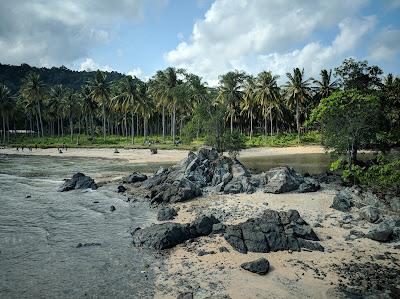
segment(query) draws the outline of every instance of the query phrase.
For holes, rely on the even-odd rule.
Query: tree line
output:
[[[304,69],[295,68],[282,79],[286,84],[278,85],[279,77],[269,71],[264,71],[255,76],[236,70],[220,75],[218,87],[209,87],[200,77],[185,70],[171,67],[159,71],[146,82],[132,76],[118,76],[110,81],[110,73],[97,71],[77,89],[61,84],[45,84],[39,72],[28,72],[15,92],[8,86],[5,79],[0,84],[0,107],[2,122],[2,143],[7,143],[13,129],[24,129],[38,137],[70,135],[71,139],[79,143],[79,136],[84,133],[92,139],[101,137],[105,140],[108,135],[124,136],[131,144],[135,144],[135,137],[141,135],[145,139],[152,135],[157,135],[164,140],[168,137],[175,143],[184,136],[189,140],[201,137],[208,138],[212,135],[214,142],[222,142],[223,136],[232,136],[236,134],[246,134],[250,139],[256,134],[271,135],[296,132],[299,138],[305,129],[305,122],[322,100],[339,91],[355,90],[363,94],[376,96],[379,100],[377,113],[383,112],[379,127],[382,133],[380,138],[389,146],[398,145],[399,138],[400,92],[400,79],[390,74],[383,76],[383,71],[377,66],[370,66],[367,61],[359,61],[349,58],[333,70],[321,70],[319,78],[307,78]],[[318,122],[312,122],[312,128],[319,129]]]

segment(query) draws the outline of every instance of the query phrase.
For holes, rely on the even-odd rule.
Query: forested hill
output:
[[[18,91],[23,78],[30,72],[35,72],[39,74],[41,79],[46,85],[51,86],[58,84],[62,84],[67,87],[77,90],[90,79],[94,79],[95,72],[79,71],[74,71],[67,68],[65,66],[48,68],[42,68],[32,67],[27,64],[22,64],[19,66],[0,64],[0,83],[4,84],[10,88],[13,93]],[[112,72],[107,72],[107,81],[113,81],[119,79],[125,75],[114,71]]]

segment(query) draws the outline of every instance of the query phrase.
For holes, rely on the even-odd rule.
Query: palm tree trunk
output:
[[[144,117],[143,120],[143,125],[144,129],[143,131],[144,141],[147,137],[147,117]]]
[[[40,103],[38,102],[37,101],[38,115],[39,113],[40,127],[42,137],[44,137],[43,126],[42,118],[41,113]]]
[[[103,121],[103,138],[105,141],[106,137],[106,124],[105,109],[105,100],[103,99],[102,107]]]
[[[135,135],[134,128],[134,114],[132,110],[131,115],[131,143],[134,144],[134,133]]]
[[[72,117],[70,117],[70,138],[72,144],[73,138],[73,124]]]
[[[251,108],[250,110],[250,140],[252,139],[253,131],[253,113]]]
[[[165,142],[165,135],[166,131],[165,122],[165,105],[163,105],[162,110],[162,131],[163,139]]]
[[[273,134],[273,122],[272,111],[272,107],[270,107],[270,123],[271,137]]]
[[[300,141],[300,130],[299,115],[299,104],[297,100],[296,103],[296,126],[297,128],[298,138]]]
[[[264,119],[264,131],[266,137],[267,135],[268,130],[267,127],[267,117],[265,114]]]
[[[5,115],[3,111],[2,115],[3,123],[3,143],[5,143],[6,137],[6,132],[5,119]]]
[[[36,112],[36,122],[37,128],[38,132],[37,130],[38,137],[40,137],[40,131],[39,122],[38,115]]]
[[[173,144],[175,144],[176,128],[176,104],[174,101],[173,110],[173,117],[172,132]]]
[[[232,135],[233,133],[233,113],[231,113],[230,120],[230,129]]]

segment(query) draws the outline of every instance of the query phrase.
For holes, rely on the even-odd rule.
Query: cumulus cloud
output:
[[[142,78],[143,76],[143,70],[142,72],[141,68],[137,67],[138,68],[135,68],[131,70],[126,74],[129,75],[133,77],[135,77]]]
[[[369,1],[304,1],[280,0],[244,1],[216,0],[205,14],[204,19],[198,20],[194,25],[190,39],[179,43],[175,49],[165,54],[165,59],[167,63],[178,67],[182,67],[201,75],[210,82],[216,82],[218,75],[233,69],[240,69],[253,73],[266,69],[270,69],[279,74],[283,74],[295,66],[305,67],[311,75],[316,75],[322,66],[326,67],[348,55],[374,26],[376,22],[376,17],[359,17],[359,12]],[[314,37],[337,29],[336,37],[324,44]]]
[[[103,65],[105,66],[100,65],[97,63],[91,58],[86,58],[80,65],[79,70],[82,71],[94,71],[98,70],[105,71],[113,71],[113,69],[108,65]]]
[[[372,47],[371,46],[369,58],[375,62],[380,61],[393,61],[395,57],[400,51],[400,30],[392,28],[383,28],[380,32],[376,37]]]
[[[143,0],[132,1],[128,0],[99,1],[95,0],[41,0],[37,1],[15,0],[1,0],[0,5],[0,44],[1,62],[5,63],[18,64],[24,62],[35,65],[44,66],[67,64],[88,55],[89,50],[95,46],[109,41],[117,23],[124,20],[140,20],[143,16]]]

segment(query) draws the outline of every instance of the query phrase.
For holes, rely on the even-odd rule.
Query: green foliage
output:
[[[350,156],[350,160],[355,158],[357,150],[366,148],[376,140],[376,135],[378,131],[378,126],[380,114],[379,103],[377,97],[364,95],[354,89],[350,91],[339,91],[334,93],[320,102],[319,106],[312,111],[308,124],[319,123],[321,128],[322,144],[326,147],[334,150],[340,154],[346,153]]]
[[[246,147],[282,147],[303,145],[310,144],[320,144],[321,140],[320,135],[317,131],[310,131],[305,133],[301,137],[301,138],[299,143],[298,135],[293,133],[283,133],[271,136],[260,135],[254,136],[251,139],[247,137],[246,143]]]

